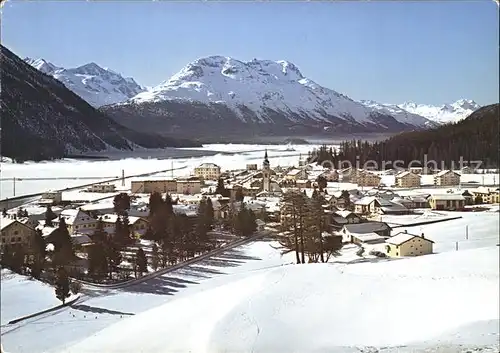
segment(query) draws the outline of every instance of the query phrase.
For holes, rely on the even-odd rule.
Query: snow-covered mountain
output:
[[[460,121],[468,116],[481,107],[475,101],[471,100],[462,99],[453,103],[440,106],[427,105],[423,104],[418,104],[411,102],[406,102],[397,106],[411,113],[417,114],[441,124]]]
[[[190,124],[190,128],[194,127],[193,123],[198,122],[198,128],[213,127],[227,124],[248,126],[253,125],[279,126],[285,129],[301,127],[314,128],[319,130],[369,132],[397,131],[425,127],[429,124],[426,118],[373,108],[335,91],[321,86],[303,75],[293,63],[286,61],[255,60],[244,62],[228,57],[212,56],[199,59],[189,64],[169,79],[148,91],[140,93],[127,101],[104,109],[120,122],[134,124],[133,119],[149,119],[158,129],[162,122],[169,128],[175,126],[182,130],[184,125]]]
[[[1,149],[2,155],[18,161],[60,158],[68,154],[83,152],[114,150],[130,151],[139,148],[163,148],[169,146],[189,147],[197,144],[159,136],[155,134],[145,134],[126,128],[90,105],[59,81],[31,66],[2,45],[0,45],[0,76],[2,80],[2,88],[0,94],[0,103],[2,115],[2,130]],[[52,69],[49,63],[38,61],[40,69]]]
[[[370,100],[361,100],[360,102],[366,106],[383,113],[394,116],[398,121],[416,126],[432,128],[437,126],[437,123],[421,115],[414,113],[405,110],[399,106],[392,104],[384,104],[380,103]]]
[[[37,59],[25,58],[26,62],[44,73],[52,76],[63,83],[65,86],[78,95],[90,104],[95,107],[122,102],[146,90],[130,78],[124,78],[119,74],[111,70],[103,68],[93,62],[76,68],[66,69],[55,65],[43,59]]]

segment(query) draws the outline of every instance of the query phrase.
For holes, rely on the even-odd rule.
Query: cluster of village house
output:
[[[324,207],[327,227],[326,231],[343,237],[343,241],[361,244],[377,244],[383,242],[387,244],[387,254],[391,256],[419,255],[432,252],[432,241],[421,235],[403,233],[393,234],[390,226],[383,222],[370,221],[368,216],[375,214],[409,214],[415,209],[428,208],[436,210],[463,210],[465,205],[473,203],[475,198],[480,195],[484,203],[499,203],[499,189],[480,187],[472,191],[401,197],[394,191],[380,187],[381,177],[375,172],[364,170],[327,170],[322,167],[300,161],[297,168],[271,168],[266,151],[261,169],[257,164],[248,164],[244,170],[222,172],[220,167],[212,163],[205,163],[194,169],[194,175],[182,178],[150,178],[132,181],[130,191],[133,201],[128,215],[132,232],[139,238],[148,228],[148,195],[153,192],[168,193],[174,196],[177,201],[173,211],[190,217],[197,215],[197,207],[202,197],[210,197],[213,205],[215,219],[226,218],[231,207],[239,207],[240,203],[233,200],[238,192],[244,195],[244,204],[258,216],[258,228],[264,227],[264,220],[277,223],[285,217],[280,202],[282,194],[288,188],[300,188],[310,197],[317,185],[318,177],[323,177],[328,182],[348,182],[357,184],[361,189],[348,190],[352,210],[346,210],[341,189],[326,188],[323,194],[326,203]],[[1,233],[0,254],[7,250],[9,246],[23,246],[29,249],[36,229],[41,229],[44,236],[48,236],[56,229],[60,218],[64,218],[74,243],[84,248],[91,243],[89,236],[96,228],[98,219],[103,220],[106,231],[113,233],[117,217],[114,213],[112,197],[106,202],[90,203],[83,200],[65,200],[63,192],[53,191],[43,194],[40,204],[65,205],[63,209],[53,208],[58,217],[50,228],[44,224],[44,213],[21,217],[11,214],[1,218]],[[397,188],[419,188],[422,170],[414,169],[395,174]],[[449,170],[434,173],[434,181],[437,186],[459,186],[460,174]],[[96,184],[85,190],[94,193],[118,193],[114,184]],[[217,179],[223,179],[230,197],[214,194]],[[369,191],[363,191],[362,187],[371,187]]]

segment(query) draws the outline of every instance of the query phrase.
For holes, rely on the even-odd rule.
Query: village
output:
[[[466,189],[461,181],[461,175],[474,173],[469,169],[424,171],[421,167],[402,171],[387,170],[383,172],[350,168],[339,170],[325,168],[314,163],[307,163],[300,157],[296,166],[285,168],[271,165],[266,151],[261,165],[248,163],[245,169],[223,171],[218,165],[211,163],[201,164],[185,177],[157,176],[131,180],[129,188],[123,182],[94,184],[77,192],[47,191],[35,202],[2,212],[0,250],[3,262],[13,262],[12,253],[21,254],[19,268],[32,262],[41,241],[46,256],[50,259],[55,248],[58,231],[63,227],[70,236],[74,255],[66,264],[73,276],[87,280],[96,280],[88,273],[96,270],[90,262],[97,232],[108,234],[112,239],[125,225],[127,241],[117,250],[120,254],[116,259],[115,269],[120,275],[110,273],[108,281],[123,280],[156,271],[160,268],[178,263],[246,237],[265,236],[279,241],[285,251],[296,251],[298,262],[319,262],[334,258],[342,248],[354,247],[358,256],[368,255],[380,259],[433,254],[434,240],[422,232],[401,231],[402,226],[443,222],[453,219],[453,212],[480,211],[499,202],[499,187],[476,186],[472,181]],[[154,217],[152,202],[155,198],[169,204],[174,215],[189,223],[188,227],[197,227],[201,219],[208,225],[203,233],[210,245],[194,247],[192,251],[178,252],[170,246],[169,253],[160,260],[163,243],[174,240],[176,229],[167,240],[160,235],[153,234],[164,216]],[[395,177],[394,186],[386,187],[382,179],[388,175]],[[243,220],[243,212],[250,216]]]

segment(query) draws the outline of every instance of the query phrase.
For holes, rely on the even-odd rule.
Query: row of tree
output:
[[[328,224],[328,216],[325,212],[323,206],[326,202],[320,192],[313,193],[311,199],[303,192],[296,189],[289,189],[283,196],[281,203],[281,222],[282,232],[279,238],[280,245],[285,248],[285,252],[295,251],[297,263],[306,263],[306,257],[308,262],[327,262],[331,256],[337,255],[342,246],[341,237],[336,236],[332,236],[325,232]]]
[[[201,198],[195,217],[189,217],[185,214],[177,214],[173,212],[173,204],[171,196],[167,194],[164,199],[159,193],[151,193],[150,198],[150,212],[148,218],[150,224],[143,238],[155,241],[158,247],[155,251],[162,267],[192,257],[196,254],[213,250],[217,245],[216,239],[212,236],[211,231],[216,224],[213,205],[210,198]],[[242,236],[250,236],[256,229],[256,218],[254,213],[245,207],[245,203],[241,202],[239,210],[237,210],[233,202],[227,216],[220,224]]]

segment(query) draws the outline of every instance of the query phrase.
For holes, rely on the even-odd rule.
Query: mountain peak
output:
[[[75,72],[75,73],[91,75],[100,75],[104,73],[114,73],[103,68],[94,62],[90,62],[90,63],[85,64],[71,70]]]
[[[57,67],[43,59],[36,59],[26,58],[25,61],[32,66],[41,71],[52,76],[64,84],[68,88],[95,107],[123,102],[145,90],[131,78],[124,78],[120,74],[108,69],[103,68],[94,62],[87,63],[78,67],[65,69]]]
[[[60,68],[42,58],[35,59],[27,57],[24,60],[24,61],[38,70],[46,74],[48,74]]]
[[[466,99],[460,99],[453,103],[452,106],[457,107],[459,107],[463,109],[474,110],[476,110],[480,108],[480,105],[475,102],[474,100]]]
[[[188,64],[170,79],[166,82],[170,83],[182,81],[190,81],[198,79],[204,76],[222,76],[228,79],[244,80],[254,78],[258,76],[265,76],[271,79],[295,81],[305,78],[297,67],[297,66],[290,62],[285,60],[274,61],[268,60],[260,60],[256,59],[246,62],[227,56],[214,55],[200,58]]]

